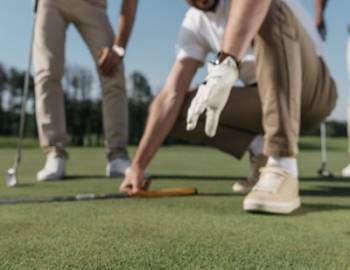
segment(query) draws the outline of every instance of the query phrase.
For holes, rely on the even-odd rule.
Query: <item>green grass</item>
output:
[[[213,149],[196,147],[163,147],[152,164],[149,171],[165,177],[154,181],[153,187],[198,187],[201,195],[193,197],[154,199],[137,199],[0,206],[0,269],[150,269],[350,269],[350,181],[336,179],[329,181],[317,179],[314,174],[320,163],[317,139],[307,138],[301,142],[305,150],[300,155],[299,163],[302,177],[301,188],[303,206],[291,216],[261,215],[248,214],[242,211],[243,196],[231,194],[231,176],[243,176],[247,174],[247,160],[239,162]],[[103,177],[105,162],[103,148],[71,148],[68,172],[73,178],[63,182],[35,183],[35,171],[42,166],[44,159],[39,149],[29,148],[23,151],[24,158],[20,168],[19,178],[22,184],[19,188],[9,189],[1,183],[0,198],[31,197],[95,192],[100,193],[115,192],[121,179],[108,180]],[[347,143],[344,139],[330,140],[329,167],[338,174],[349,158],[346,152]],[[0,149],[0,170],[4,173],[13,161],[14,149]],[[132,154],[136,148],[131,148]]]

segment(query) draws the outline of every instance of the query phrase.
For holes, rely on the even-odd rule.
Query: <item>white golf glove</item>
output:
[[[193,99],[187,113],[187,130],[194,130],[197,124],[199,116],[206,110],[206,114],[205,133],[210,137],[215,137],[219,121],[220,115],[229,97],[231,90],[239,76],[238,66],[235,60],[231,57],[227,57],[222,63],[215,65],[208,62],[208,74],[204,83],[200,86],[196,95]]]

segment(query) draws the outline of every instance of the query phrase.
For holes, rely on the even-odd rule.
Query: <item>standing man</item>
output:
[[[66,164],[68,157],[66,150],[67,133],[66,128],[63,90],[61,85],[64,69],[65,37],[68,26],[72,24],[76,27],[88,47],[97,67],[102,88],[103,106],[103,118],[108,162],[105,173],[108,177],[120,175],[124,175],[126,169],[130,163],[127,152],[128,122],[127,105],[123,61],[128,41],[133,27],[137,6],[137,0],[123,0],[119,20],[118,33],[114,34],[106,12],[107,0],[39,0],[38,15],[35,32],[34,53],[35,75],[36,113],[40,144],[46,156],[46,162],[44,168],[37,173],[37,181],[60,179],[65,176]]]
[[[181,105],[186,112],[190,101],[194,94],[185,96],[196,70],[200,67],[209,51],[220,52],[215,65],[209,65],[207,80],[200,87],[192,101],[187,114],[187,137],[207,142],[238,157],[247,149],[258,150],[259,134],[264,133],[263,144],[263,154],[268,157],[267,166],[257,176],[256,183],[245,199],[243,207],[246,211],[259,211],[277,213],[289,213],[300,207],[297,161],[299,129],[307,129],[320,123],[334,108],[336,101],[336,88],[321,55],[319,37],[313,22],[297,0],[234,0],[186,0],[192,7],[185,16],[179,36],[177,59],[170,73],[163,90],[152,105],[145,132],[130,169],[120,187],[121,191],[136,192],[147,188],[148,184],[143,177],[144,171],[165,137],[174,125],[174,131],[183,136],[185,127],[184,115],[181,110]],[[247,83],[242,91],[232,88],[245,71],[243,58],[252,43],[256,59],[255,66],[257,85]],[[199,116],[206,110],[206,120]]]

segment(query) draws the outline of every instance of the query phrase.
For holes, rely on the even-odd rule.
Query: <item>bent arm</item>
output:
[[[186,93],[197,70],[202,63],[193,59],[184,59],[176,62],[173,67],[169,75],[165,85],[160,94],[156,97],[151,106],[145,130],[132,164],[132,167],[143,170],[145,170],[147,166],[152,159],[162,143],[171,130],[177,118],[185,97]]]
[[[138,0],[123,0],[119,18],[119,25],[117,34],[114,43],[118,46],[123,47],[121,48],[126,48],[130,36],[133,28],[138,4]]]
[[[325,10],[328,2],[328,0],[314,0],[315,10],[316,18],[322,18],[324,15]]]
[[[235,57],[237,61],[241,61],[245,53],[249,47],[252,41],[258,32],[268,12],[269,8],[271,4],[271,0],[236,0],[231,2],[229,17],[225,30],[224,40],[222,47],[222,51],[231,55]]]

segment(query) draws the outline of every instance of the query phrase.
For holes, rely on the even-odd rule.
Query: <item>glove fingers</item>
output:
[[[194,97],[188,110],[187,117],[187,125],[186,129],[188,130],[192,130],[195,129],[200,115],[201,114],[204,112],[205,108],[205,103],[203,102],[203,98],[204,90],[203,86],[201,86],[198,91],[195,97]]]
[[[207,111],[206,115],[205,132],[209,137],[214,137],[216,134],[219,122],[220,115],[220,111],[219,110],[215,110],[208,108]]]
[[[198,116],[195,113],[195,109],[197,106],[198,98],[199,97],[195,96],[191,103],[191,104],[187,112],[187,118],[186,120],[187,124],[186,128],[189,132],[189,130],[193,130],[196,126],[198,120]]]

